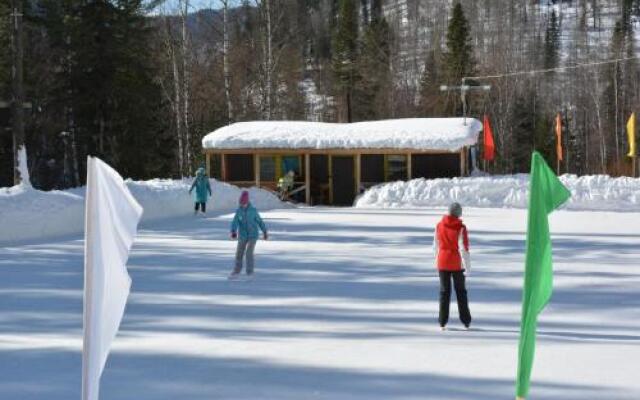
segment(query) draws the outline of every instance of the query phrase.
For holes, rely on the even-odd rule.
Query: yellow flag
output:
[[[636,129],[636,120],[635,113],[632,113],[628,121],[626,126],[627,130],[629,146],[629,153],[626,155],[629,157],[636,157],[636,143],[635,139]]]

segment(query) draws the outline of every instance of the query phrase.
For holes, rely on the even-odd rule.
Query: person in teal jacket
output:
[[[196,177],[191,186],[189,190],[189,194],[191,194],[195,188],[194,202],[195,204],[194,215],[198,213],[199,207],[204,215],[206,211],[206,204],[208,197],[212,195],[212,192],[208,176],[205,174],[205,170],[201,166],[196,173]]]
[[[256,208],[249,202],[249,191],[243,191],[239,199],[239,206],[236,212],[231,225],[231,239],[238,239],[235,260],[235,266],[229,278],[232,279],[238,278],[242,270],[244,256],[246,252],[246,272],[248,277],[252,277],[254,270],[254,251],[259,235],[259,230],[262,231],[264,239],[268,239],[267,229]]]

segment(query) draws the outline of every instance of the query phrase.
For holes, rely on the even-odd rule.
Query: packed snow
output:
[[[487,176],[429,180],[417,179],[406,182],[401,181],[383,184],[370,188],[356,201],[356,207],[375,208],[411,208],[445,206],[452,201],[457,201],[468,207],[519,208],[526,208],[528,204],[529,175],[524,174],[500,176]],[[566,175],[561,175],[560,179],[573,195],[563,208],[577,210],[640,211],[640,179],[627,177],[613,178],[605,175],[587,176]]]
[[[204,137],[201,143],[205,149],[354,149],[360,148],[375,149],[403,149],[456,151],[476,143],[478,138],[478,134],[482,129],[482,122],[472,118],[466,118],[466,124],[464,118],[414,118],[351,123],[330,123],[295,121],[268,121],[240,122],[220,128]]]
[[[440,332],[437,323],[438,281],[430,247],[434,226],[444,209],[394,210],[294,208],[263,212],[272,240],[259,242],[256,250],[257,276],[253,282],[228,282],[236,243],[227,239],[231,214],[218,212],[205,218],[180,218],[161,221],[142,228],[127,264],[134,283],[123,321],[102,378],[101,398],[112,400],[222,399],[227,400],[482,400],[513,399],[525,243],[526,211],[514,209],[464,209],[464,219],[470,230],[473,270],[467,280],[473,321],[471,331],[462,331],[454,303],[448,332]],[[640,358],[640,271],[638,264],[640,213],[559,211],[551,215],[555,263],[554,295],[540,318],[537,351],[533,372],[531,400],[640,399],[637,365]],[[0,399],[63,400],[80,398],[82,321],[83,245],[81,234],[60,240],[0,248]]]
[[[85,188],[46,192],[37,190],[25,184],[8,188],[0,188],[0,243],[4,243],[28,240],[35,240],[79,233],[84,230],[84,202]],[[144,207],[143,223],[168,218],[193,214],[193,199],[188,193],[192,179],[179,180],[155,179],[147,181],[125,181],[134,198]],[[240,192],[239,188],[225,183],[212,180],[211,185],[213,194],[208,203],[208,210],[229,210],[236,207]],[[263,209],[280,208],[284,206],[274,194],[264,190],[253,188],[250,191],[252,202]]]

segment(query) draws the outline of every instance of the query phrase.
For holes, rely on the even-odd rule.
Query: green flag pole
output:
[[[552,294],[552,282],[553,278],[551,242],[549,230],[548,215],[569,199],[570,193],[553,172],[538,152],[532,154],[529,194],[529,201],[524,281],[522,301],[522,309],[518,359],[518,368],[516,380],[516,400],[524,400],[528,394],[535,350],[536,331],[538,314],[544,309]]]

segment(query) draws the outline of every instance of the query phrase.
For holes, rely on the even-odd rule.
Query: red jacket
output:
[[[434,249],[436,256],[436,265],[438,270],[449,271],[460,271],[463,267],[462,253],[465,259],[465,265],[469,270],[470,264],[468,256],[469,244],[467,229],[460,219],[454,216],[446,215],[442,219],[438,224],[434,236]],[[461,252],[460,244],[464,247]]]

